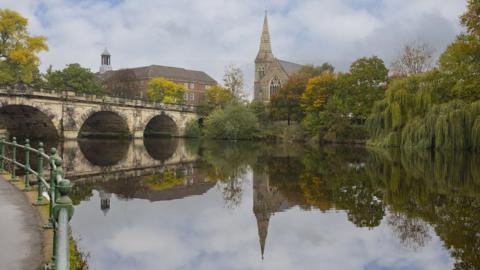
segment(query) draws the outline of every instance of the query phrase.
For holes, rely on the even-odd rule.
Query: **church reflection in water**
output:
[[[225,206],[233,209],[241,204],[242,193],[249,184],[253,189],[253,214],[256,219],[260,251],[262,258],[268,245],[267,239],[269,226],[275,213],[297,208],[303,211],[315,211],[319,214],[334,211],[344,212],[349,222],[357,227],[373,229],[385,223],[403,246],[412,249],[420,249],[428,244],[434,234],[443,241],[459,269],[473,269],[480,265],[480,170],[477,165],[480,161],[480,157],[466,153],[451,154],[439,152],[372,151],[361,148],[339,148],[305,149],[296,145],[282,146],[254,143],[198,142],[169,139],[170,141],[118,144],[108,144],[111,149],[106,152],[97,151],[102,146],[95,142],[80,142],[83,156],[73,158],[88,165],[77,165],[70,175],[76,186],[72,197],[76,205],[90,198],[93,190],[99,191],[100,201],[99,209],[106,215],[111,206],[112,193],[120,200],[143,199],[153,202],[175,200],[204,194],[216,187],[221,190]],[[93,170],[88,174],[82,171],[75,175],[78,166],[88,167]],[[248,171],[252,173],[251,183],[244,184]],[[109,158],[110,153],[117,159]],[[104,154],[106,161],[102,162]]]

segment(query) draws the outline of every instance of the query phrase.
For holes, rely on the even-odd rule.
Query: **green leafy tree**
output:
[[[45,75],[45,87],[61,91],[65,90],[74,91],[79,93],[92,94],[101,94],[102,90],[101,85],[95,74],[90,71],[89,69],[81,67],[79,64],[75,63],[74,64],[70,64],[62,70],[53,71],[50,66]]]
[[[460,18],[462,25],[465,26],[467,30],[470,35],[475,35],[478,39],[480,36],[480,1],[476,0],[468,0],[467,10]]]
[[[297,121],[301,120],[303,116],[303,111],[300,105],[301,96],[305,90],[309,78],[306,74],[296,73],[298,74],[293,74],[278,92],[278,93],[271,98],[270,109],[273,120],[287,120],[289,126],[292,120]]]
[[[223,109],[218,109],[214,111],[206,118],[204,130],[206,137],[224,139],[231,139],[235,140],[240,139],[252,139],[257,136],[259,129],[258,121],[254,113],[247,108],[244,104],[237,102],[232,102]]]
[[[349,73],[343,74],[338,77],[337,88],[335,92],[336,99],[339,110],[346,115],[351,115],[363,119],[367,118],[375,101],[383,99],[388,80],[388,70],[385,66],[384,62],[379,57],[374,56],[369,58],[360,58],[351,64]]]
[[[326,62],[319,66],[307,65],[302,66],[298,72],[298,73],[305,74],[310,77],[318,76],[325,72],[333,73],[336,71],[335,70],[334,66]]]
[[[259,101],[252,101],[248,106],[251,111],[255,114],[260,124],[264,126],[268,124],[269,120],[269,113],[267,107],[263,102]]]
[[[455,42],[450,45],[442,55],[439,61],[440,65],[440,69],[446,76],[448,83],[447,87],[451,89],[451,98],[456,98],[468,101],[474,101],[480,99],[480,80],[477,79],[480,72],[480,3],[476,0],[469,0],[466,12],[461,17],[461,23],[466,28],[467,32],[458,36]]]
[[[235,97],[232,92],[225,88],[218,85],[213,86],[205,91],[204,99],[199,105],[198,109],[198,113],[202,115],[208,115],[214,110],[218,108],[223,108],[230,102],[235,99]]]
[[[16,12],[8,9],[0,9],[0,84],[7,84],[19,82],[31,83],[34,79],[34,75],[38,70],[39,61],[38,52],[47,51],[48,47],[46,43],[46,38],[42,36],[30,36],[27,30],[28,20]]]
[[[184,86],[180,84],[175,83],[166,79],[158,77],[159,78],[152,78],[149,82],[147,88],[147,95],[151,101],[167,103],[172,104],[182,104],[186,102],[184,97],[186,90]]]

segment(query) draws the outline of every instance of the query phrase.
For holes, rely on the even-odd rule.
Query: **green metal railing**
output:
[[[45,153],[43,143],[40,142],[37,149],[30,146],[30,142],[27,138],[24,145],[18,144],[14,136],[11,143],[4,138],[0,138],[0,173],[4,173],[7,170],[5,165],[10,164],[11,181],[18,181],[17,169],[23,169],[24,190],[28,191],[32,190],[31,176],[36,178],[37,199],[34,205],[49,205],[49,214],[48,223],[43,227],[46,229],[53,229],[53,254],[51,262],[44,268],[48,269],[55,269],[68,270],[70,258],[69,249],[69,221],[73,214],[73,205],[71,200],[68,195],[71,191],[72,185],[70,181],[64,178],[63,165],[62,159],[59,157],[55,148],[51,148],[50,155]],[[37,160],[37,170],[32,169],[30,165],[30,154],[34,155]],[[24,164],[20,163],[17,157],[17,151],[24,151]],[[47,182],[44,170],[44,161],[48,162],[49,173]],[[48,202],[45,201],[44,192],[48,193]],[[7,150],[11,150],[11,156],[7,155]]]

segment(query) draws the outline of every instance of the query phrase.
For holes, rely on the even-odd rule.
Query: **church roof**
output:
[[[286,61],[278,59],[277,59],[280,64],[285,71],[289,76],[293,74],[299,70],[302,66],[302,65]]]
[[[215,80],[204,72],[195,70],[190,70],[182,68],[165,66],[157,65],[151,65],[149,66],[139,67],[135,68],[123,69],[115,71],[105,72],[107,77],[113,74],[118,71],[132,71],[137,79],[141,79],[157,77],[162,77],[166,79],[178,81],[193,82],[198,82],[208,84],[218,84]]]

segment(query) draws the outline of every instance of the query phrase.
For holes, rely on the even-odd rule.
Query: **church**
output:
[[[255,60],[254,98],[254,100],[269,103],[272,97],[278,92],[282,85],[287,81],[290,76],[301,68],[301,65],[294,63],[278,59],[273,55],[269,31],[267,13],[265,15],[260,43],[260,48]]]

